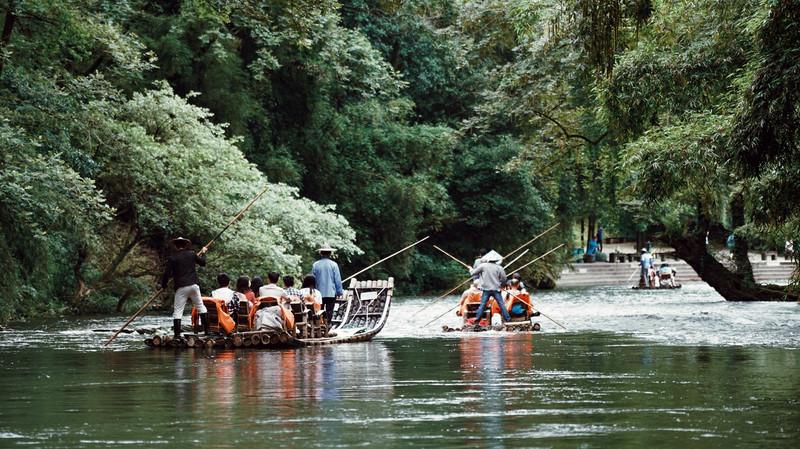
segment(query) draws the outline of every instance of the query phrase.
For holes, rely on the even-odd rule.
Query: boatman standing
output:
[[[316,288],[320,291],[325,312],[326,323],[330,326],[334,311],[335,303],[337,299],[342,297],[343,291],[341,276],[339,268],[337,263],[330,259],[334,250],[329,244],[325,244],[318,250],[321,258],[313,264],[312,273],[316,280]]]
[[[646,248],[642,248],[641,251],[640,263],[641,267],[641,275],[642,279],[639,284],[648,287],[646,288],[651,288],[649,277],[649,270],[652,264],[652,257]]]
[[[481,287],[483,291],[479,308],[476,313],[476,321],[480,320],[490,297],[495,299],[499,307],[506,322],[512,320],[503,301],[500,291],[501,286],[506,282],[507,276],[502,266],[498,265],[503,257],[493,249],[482,258],[483,262],[476,268],[470,270],[470,275],[474,276],[479,274],[480,278]]]
[[[203,247],[197,255],[190,247],[191,241],[180,236],[172,241],[176,250],[168,259],[166,267],[161,283],[162,289],[166,288],[170,278],[173,278],[173,286],[175,290],[173,320],[174,337],[178,338],[181,334],[181,320],[187,300],[191,299],[194,306],[200,314],[200,319],[205,334],[209,334],[208,312],[202,301],[198,278],[195,265],[206,266],[205,255],[207,248]]]

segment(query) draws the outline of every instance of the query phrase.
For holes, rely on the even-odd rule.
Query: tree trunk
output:
[[[671,238],[668,242],[675,250],[677,256],[685,261],[697,272],[701,279],[707,283],[728,301],[798,301],[798,295],[790,293],[783,287],[773,286],[763,286],[745,281],[738,275],[728,269],[707,252],[705,242],[705,237],[702,233],[687,237]]]
[[[752,267],[748,256],[749,246],[746,237],[734,233],[734,246],[732,251],[737,275],[746,283],[755,284]],[[740,192],[734,195],[731,204],[732,227],[735,231],[739,227],[745,225],[744,212],[744,199],[742,193]]]
[[[2,33],[0,36],[0,48],[5,49],[9,45],[13,31],[13,28],[16,20],[16,16],[14,12],[14,4],[15,3],[11,2],[8,7],[6,11],[4,23]],[[0,74],[3,70],[4,64],[4,58],[0,57]]]
[[[133,292],[133,290],[131,289],[127,289],[124,294],[120,297],[116,306],[116,311],[119,312],[123,312],[123,307],[126,302],[131,296]]]

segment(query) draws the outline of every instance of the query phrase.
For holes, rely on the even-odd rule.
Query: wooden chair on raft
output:
[[[221,333],[226,334],[236,329],[236,325],[233,321],[224,300],[207,297],[202,297],[203,304],[205,305],[208,313],[209,325],[209,331],[213,333]],[[198,309],[192,308],[192,324],[196,334],[202,331],[200,324]]]
[[[466,312],[463,318],[464,318],[465,323],[470,319],[476,318],[477,311],[480,306],[480,303],[473,303],[475,302],[466,304]],[[487,306],[484,310],[483,317],[482,315],[481,319],[485,319],[487,324],[491,324],[492,320],[492,306]],[[476,320],[476,324],[477,322],[480,320]]]

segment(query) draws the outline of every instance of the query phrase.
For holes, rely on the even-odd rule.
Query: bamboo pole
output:
[[[473,268],[447,252],[436,245],[433,245],[434,248],[448,256],[455,261],[459,263],[465,267],[469,270]]]
[[[137,312],[126,321],[120,329],[116,331],[112,337],[103,345],[104,348],[108,346],[125,328],[159,296],[164,290],[163,288],[159,288],[145,303]]]
[[[375,266],[403,252],[411,248],[428,239],[431,236],[427,236],[414,243],[405,247],[398,251],[380,260],[365,268],[342,280],[342,284],[343,283],[366,271]]]
[[[535,309],[540,313],[540,314],[564,329],[567,330],[567,328],[558,322],[551,318],[545,314],[538,308]],[[515,299],[522,301],[522,299],[515,295],[509,292],[510,295]]]
[[[513,260],[504,266],[504,270],[507,270],[509,266],[510,266],[518,260],[527,253],[529,252],[529,249],[527,249],[524,251],[518,256]]]
[[[227,229],[231,226],[265,193],[268,189],[270,185],[266,185],[262,191],[247,204],[244,208],[240,210],[228,224],[212,239],[203,247],[207,250]]]
[[[547,252],[531,261],[520,267],[515,270],[515,271],[519,271],[534,263],[539,260],[548,255],[554,252],[564,246],[565,244],[562,243],[556,247]]]
[[[559,223],[556,223],[556,224],[547,229],[519,247],[502,257],[504,258],[504,259],[514,254],[518,251],[533,243],[534,242],[539,238],[559,226]]]

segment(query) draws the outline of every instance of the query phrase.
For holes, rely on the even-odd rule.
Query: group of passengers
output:
[[[260,307],[271,305],[273,301],[260,301],[267,298],[275,298],[277,307],[296,301],[315,315],[320,315],[323,306],[325,322],[330,326],[336,302],[343,294],[342,282],[338,264],[330,259],[335,249],[326,244],[319,248],[320,259],[313,263],[312,272],[304,276],[301,288],[296,289],[294,276],[288,275],[283,277],[283,286],[277,285],[281,279],[280,273],[273,271],[267,275],[268,284],[264,285],[262,278],[241,276],[236,280],[235,289],[231,289],[231,278],[225,273],[220,273],[217,278],[218,288],[212,291],[211,297],[224,301],[232,315],[248,312],[241,307],[249,309],[253,306]],[[175,299],[173,313],[173,325],[175,336],[181,336],[181,320],[186,302],[191,300],[199,315],[200,323],[205,333],[209,333],[208,311],[202,300],[195,265],[206,266],[205,258],[208,248],[204,247],[196,254],[191,248],[191,240],[179,237],[171,241],[176,250],[169,256],[161,282],[161,289],[165,289],[171,279],[175,289]]]
[[[218,288],[211,292],[211,298],[224,300],[229,311],[240,313],[245,312],[242,307],[245,302],[254,307],[258,302],[257,298],[273,298],[282,303],[287,303],[304,301],[308,306],[313,307],[315,311],[320,311],[322,304],[322,295],[316,287],[316,277],[312,274],[307,274],[303,279],[301,289],[296,289],[295,284],[295,277],[291,275],[286,275],[281,278],[280,273],[272,271],[267,276],[269,283],[265,285],[261,277],[253,277],[252,282],[248,276],[242,276],[237,279],[235,285],[235,290],[230,288],[231,280],[227,273],[220,273],[217,277]],[[280,279],[284,286],[278,285]]]
[[[670,266],[667,262],[658,266],[653,257],[647,249],[642,248],[640,260],[641,272],[640,285],[649,288],[661,288],[662,286],[676,287],[676,280],[677,272],[674,267]]]

